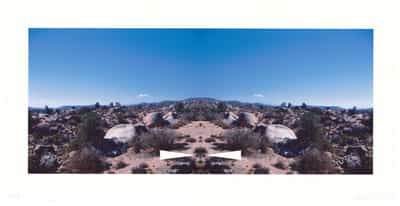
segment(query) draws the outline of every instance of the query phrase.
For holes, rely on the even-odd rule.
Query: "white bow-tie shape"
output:
[[[160,160],[173,159],[186,157],[190,157],[194,154],[188,154],[176,152],[172,152],[163,150],[160,150]],[[241,150],[237,150],[239,151],[225,152],[212,154],[208,154],[208,156],[213,157],[217,157],[221,158],[237,160],[241,160]]]

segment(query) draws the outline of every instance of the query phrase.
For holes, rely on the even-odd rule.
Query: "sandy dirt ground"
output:
[[[286,174],[291,172],[289,166],[293,159],[283,157],[275,153],[270,148],[265,155],[259,153],[246,157],[242,157],[242,160],[225,160],[224,162],[231,167],[234,174],[250,174],[254,172],[254,165],[259,164],[264,168],[268,168],[271,174]],[[224,152],[219,150],[215,150],[212,144],[204,141],[212,136],[221,136],[225,131],[224,129],[209,122],[205,121],[195,121],[176,129],[177,133],[187,137],[178,141],[178,143],[184,142],[188,143],[188,149],[178,151],[180,152],[189,154],[193,154],[195,149],[201,147],[206,149],[209,154]],[[147,170],[152,173],[163,174],[168,173],[168,169],[174,161],[172,160],[160,160],[159,158],[147,153],[136,153],[130,148],[127,152],[119,156],[112,158],[108,158],[107,161],[113,166],[105,173],[131,173],[132,168],[137,168],[141,164],[146,163],[148,166]],[[126,164],[124,167],[120,168],[116,167],[120,161]],[[284,167],[279,169],[275,166],[279,161]],[[188,138],[193,138],[193,141],[187,141]]]

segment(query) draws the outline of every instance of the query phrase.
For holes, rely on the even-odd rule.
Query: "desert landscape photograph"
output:
[[[290,175],[317,174],[373,174],[373,29],[171,29],[127,28],[123,29],[109,28],[86,29],[80,28],[29,28],[29,59],[28,82],[29,106],[27,114],[28,173],[131,174],[282,174]]]

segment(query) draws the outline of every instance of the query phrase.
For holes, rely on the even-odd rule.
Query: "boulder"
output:
[[[146,126],[151,127],[161,127],[166,126],[170,123],[164,119],[163,120],[163,116],[161,112],[152,112],[148,114],[143,118],[143,122],[144,122]]]
[[[344,160],[345,168],[346,169],[350,171],[355,170],[361,167],[362,166],[361,161],[361,159],[359,155],[354,153],[351,153],[351,154],[344,156]]]
[[[45,122],[42,122],[38,124],[33,128],[33,132],[38,135],[41,136],[46,136],[52,134],[52,131],[50,129],[50,124]]]
[[[268,125],[264,124],[260,124],[255,128],[255,132],[257,132],[265,136],[273,143],[280,143],[285,142],[288,140],[293,140],[297,139],[297,138],[294,132],[289,128],[283,125],[277,124],[270,124]]]
[[[238,116],[232,112],[226,112],[224,115],[223,123],[228,126],[231,126],[238,118]]]
[[[369,132],[368,128],[362,125],[352,125],[352,127],[346,127],[343,129],[343,133],[350,136],[354,136],[361,137],[367,135]]]
[[[163,119],[167,121],[169,121],[167,122],[171,125],[174,125],[178,123],[177,114],[173,112],[169,112],[163,116]]]
[[[137,123],[139,124],[119,124],[109,129],[104,137],[104,139],[111,139],[115,141],[116,142],[127,143],[133,138],[147,131],[146,127],[142,124]]]
[[[58,169],[57,168],[59,165],[56,157],[55,150],[53,146],[41,145],[37,145],[34,149],[34,158],[38,160],[37,164],[37,171],[35,172],[44,173],[49,173],[54,172]]]
[[[234,125],[240,127],[248,127],[250,128],[255,127],[258,122],[258,118],[252,113],[248,112],[243,112],[239,114],[237,119],[233,122]]]

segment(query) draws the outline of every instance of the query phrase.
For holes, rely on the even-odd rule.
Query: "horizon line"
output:
[[[283,101],[279,104],[265,103],[259,102],[255,102],[236,100],[226,100],[218,99],[210,97],[187,97],[189,98],[179,99],[168,99],[157,101],[145,101],[134,103],[128,103],[122,104],[118,101],[111,101],[107,104],[103,104],[99,101],[95,101],[94,103],[90,104],[83,103],[71,104],[61,104],[57,106],[44,105],[42,106],[32,106],[28,104],[28,108],[34,108],[38,109],[41,108],[45,108],[45,106],[49,106],[49,108],[57,109],[57,108],[73,106],[83,107],[86,106],[94,106],[97,102],[102,106],[107,106],[111,103],[119,103],[123,106],[133,106],[143,104],[152,104],[171,101],[174,102],[184,101],[192,99],[212,99],[219,102],[238,102],[246,104],[260,104],[266,106],[281,106],[282,103],[286,103],[286,104],[291,103],[292,106],[300,106],[304,103],[308,106],[317,107],[336,107],[344,109],[349,109],[355,107],[358,109],[372,109],[374,105],[361,107],[354,105],[349,107],[345,106],[333,105],[315,104],[304,102],[303,103],[295,104],[289,101]]]

